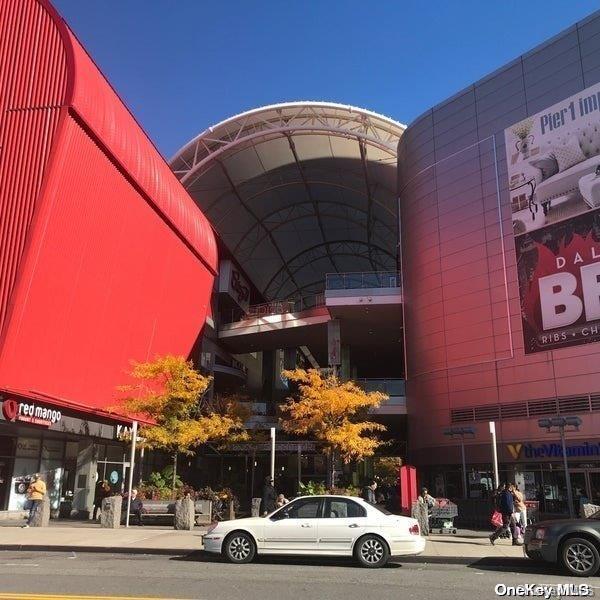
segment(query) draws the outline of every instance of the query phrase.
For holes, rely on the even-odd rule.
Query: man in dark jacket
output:
[[[137,489],[132,489],[131,493],[130,510],[130,515],[134,515],[139,526],[143,526],[142,516],[143,514],[143,504],[142,499],[138,498],[138,494]],[[126,514],[127,508],[127,496],[123,497],[122,508],[123,514]]]
[[[502,525],[498,527],[494,533],[489,536],[491,544],[493,545],[496,539],[505,532],[510,530],[512,538],[512,545],[521,545],[518,540],[517,533],[513,516],[514,510],[514,500],[508,483],[505,483],[502,490],[497,496],[496,505],[497,510],[502,514]]]
[[[371,504],[376,504],[375,492],[377,485],[376,481],[371,480],[369,484],[364,486],[362,493],[362,498],[366,501]]]
[[[276,505],[277,493],[274,487],[273,483],[273,479],[268,475],[265,479],[265,483],[263,489],[260,507],[260,512],[261,516],[265,516],[276,509]]]

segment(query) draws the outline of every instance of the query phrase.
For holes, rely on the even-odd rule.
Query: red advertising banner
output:
[[[525,352],[530,353],[586,343],[600,341],[600,211],[594,211],[554,225],[517,237],[516,246]]]
[[[600,341],[600,84],[596,84],[506,129],[505,134],[509,191],[516,248],[525,354]]]

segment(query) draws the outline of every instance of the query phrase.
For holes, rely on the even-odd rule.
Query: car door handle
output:
[[[347,527],[352,528],[358,528],[359,526],[359,525],[354,523],[352,524],[351,524]]]
[[[312,525],[307,523],[303,523],[302,525],[301,523],[301,527],[306,528],[311,528],[312,526]]]

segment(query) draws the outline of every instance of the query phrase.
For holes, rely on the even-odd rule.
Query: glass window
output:
[[[76,442],[67,442],[66,445],[66,451],[65,455],[66,459],[77,459],[78,453],[78,443]]]
[[[29,458],[33,458],[37,459],[39,456],[41,440],[38,438],[31,438],[19,437],[17,442],[16,455],[18,457]]]
[[[13,456],[14,450],[14,446],[15,438],[7,436],[0,436],[0,456],[9,456],[9,457]]]
[[[351,500],[343,499],[332,499],[327,501],[327,506],[325,514],[326,518],[347,518],[366,517],[366,510],[357,503]]]
[[[311,518],[318,518],[320,515],[319,511],[321,503],[321,499],[317,498],[309,498],[303,499],[294,502],[285,510],[285,514],[290,518],[294,519]]]
[[[106,445],[106,458],[108,461],[123,462],[126,457],[124,446],[120,446]]]
[[[51,461],[62,461],[64,450],[64,444],[63,440],[47,439],[42,440],[41,453],[42,460]]]

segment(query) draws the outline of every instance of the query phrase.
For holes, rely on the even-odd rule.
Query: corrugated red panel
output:
[[[216,244],[210,225],[51,5],[45,0],[0,0],[0,389],[92,412],[104,411],[115,405],[115,387],[124,381],[131,360],[144,360],[163,353],[188,354],[204,324],[217,263]]]
[[[59,107],[62,103],[66,92],[66,54],[62,45],[61,36],[48,12],[39,3],[32,0],[1,0],[0,5],[0,332],[5,321],[10,295],[16,280],[17,269],[22,256],[53,139],[59,120]]]
[[[33,227],[31,247],[22,266],[22,276],[14,293],[15,301],[0,364],[0,381],[8,387],[32,394],[42,393],[56,398],[71,399],[76,403],[103,410],[116,406],[116,385],[125,382],[129,361],[150,359],[159,354],[188,352],[203,326],[212,288],[213,275],[167,224],[159,218],[143,197],[115,167],[94,141],[72,118],[67,117],[57,138],[56,150],[42,205]],[[72,165],[80,165],[74,177]]]
[[[211,226],[172,172],[167,164],[74,36],[69,32],[72,40],[75,76],[73,94],[70,103],[85,122],[114,155],[146,193],[158,209],[176,228],[216,273],[217,267],[217,251],[215,239]]]
[[[67,81],[66,54],[61,33],[51,15],[43,4],[34,0],[1,0],[0,5],[0,106],[3,115],[6,110],[25,108],[57,106],[62,104],[65,97]]]
[[[16,279],[17,269],[25,247],[26,239],[33,216],[36,203],[42,183],[44,170],[47,163],[53,138],[58,124],[60,109],[54,108],[40,108],[8,112],[3,120],[0,136],[0,330],[6,316],[10,295]]]

